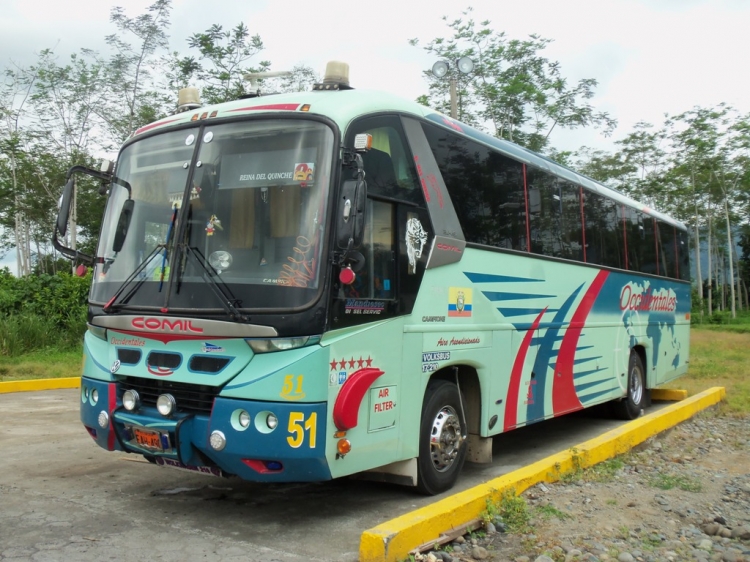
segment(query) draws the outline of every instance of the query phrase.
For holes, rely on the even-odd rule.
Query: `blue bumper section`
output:
[[[294,482],[330,480],[331,476],[325,456],[325,445],[327,412],[325,403],[293,403],[263,402],[216,397],[211,415],[176,414],[171,418],[162,417],[154,408],[144,406],[135,412],[124,411],[117,397],[117,383],[105,383],[83,378],[82,385],[97,389],[100,397],[97,406],[82,400],[81,419],[86,427],[97,429],[95,439],[102,448],[143,454],[156,459],[164,459],[159,463],[189,467],[218,467],[226,474],[236,475],[246,480],[261,482]],[[97,422],[103,404],[113,404],[108,431],[101,430]],[[218,452],[209,445],[211,433],[219,431],[225,438],[225,447]],[[239,423],[240,411],[248,412],[250,421],[246,428]],[[268,427],[269,413],[279,421],[274,429]]]

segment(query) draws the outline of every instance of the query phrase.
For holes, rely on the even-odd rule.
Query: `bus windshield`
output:
[[[207,290],[206,283],[222,286],[221,292],[240,309],[291,308],[307,305],[319,292],[322,246],[333,155],[333,131],[322,123],[290,119],[278,119],[209,125],[160,134],[129,144],[121,153],[110,194],[99,245],[91,301],[106,304],[114,295],[122,307],[168,306],[172,309],[216,309],[222,306],[216,291]],[[123,205],[132,198],[130,224],[122,220]],[[174,276],[171,291],[165,288]],[[124,283],[133,287],[122,290]]]

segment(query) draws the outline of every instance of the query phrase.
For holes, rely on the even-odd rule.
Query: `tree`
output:
[[[537,151],[548,151],[552,132],[557,128],[601,127],[606,135],[612,132],[617,122],[605,112],[596,112],[588,101],[593,97],[597,81],[593,79],[583,79],[571,84],[562,74],[560,62],[547,60],[541,53],[551,41],[532,34],[527,40],[508,39],[504,33],[493,30],[490,21],[482,21],[478,27],[470,17],[471,7],[462,13],[467,19],[457,19],[447,24],[454,34],[451,38],[435,38],[423,48],[435,56],[436,60],[456,61],[463,57],[471,58],[475,65],[472,75],[455,74],[459,98],[458,119],[470,124],[490,128],[495,136],[515,142]],[[417,100],[448,114],[448,97],[449,81],[435,77],[430,70],[423,72],[429,84],[429,93]],[[420,42],[417,38],[410,41],[415,47]]]
[[[197,49],[200,55],[198,63],[194,57],[175,58],[177,70],[181,72],[183,82],[187,78],[195,76],[202,84],[202,98],[209,104],[219,103],[240,98],[246,94],[244,74],[267,70],[271,67],[268,61],[261,61],[258,67],[249,66],[247,62],[264,48],[260,35],[251,35],[245,23],[239,23],[233,29],[225,30],[221,25],[215,24],[204,32],[193,34],[188,40],[189,47]]]
[[[134,17],[128,17],[122,7],[113,7],[109,20],[118,28],[118,33],[112,34],[106,37],[107,44],[115,51],[106,66],[110,72],[108,78],[112,86],[111,94],[107,108],[100,114],[117,145],[124,141],[139,127],[162,117],[170,105],[171,98],[163,93],[156,84],[154,77],[161,73],[157,69],[160,60],[156,55],[157,51],[168,48],[168,37],[167,30],[170,24],[171,0],[157,0],[147,8],[146,13]],[[128,42],[125,37],[135,36],[135,43]]]

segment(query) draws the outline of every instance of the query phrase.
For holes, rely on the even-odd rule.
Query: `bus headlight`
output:
[[[176,407],[176,402],[174,398],[171,394],[161,394],[157,399],[157,409],[161,415],[167,417],[171,416],[174,412]]]
[[[139,395],[137,391],[131,389],[126,391],[123,395],[122,402],[125,409],[131,412],[139,408],[140,404],[140,399]]]
[[[314,337],[281,338],[271,339],[247,339],[245,340],[251,348],[255,354],[295,349],[316,343],[321,339],[317,336]]]
[[[268,428],[272,430],[276,428],[278,424],[278,419],[273,413],[269,413],[266,418],[266,424]]]

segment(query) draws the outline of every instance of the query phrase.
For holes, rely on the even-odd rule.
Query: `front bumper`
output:
[[[294,403],[266,402],[216,397],[210,415],[178,413],[170,418],[163,417],[154,408],[143,406],[134,412],[123,410],[116,383],[104,382],[82,377],[81,420],[98,445],[108,450],[117,450],[141,454],[153,459],[164,459],[160,463],[174,466],[219,468],[223,473],[238,476],[246,480],[262,482],[294,482],[330,480],[331,476],[325,454],[325,446],[327,411],[326,403]],[[210,436],[215,430],[224,434],[226,445],[219,452],[209,445]],[[139,444],[136,435],[140,432],[149,433],[156,438],[152,447]],[[238,414],[242,409],[250,415],[250,425],[244,429],[238,422]],[[265,424],[269,413],[278,419],[278,425],[272,430]],[[102,412],[106,413],[108,421],[107,427],[101,427]],[[98,395],[96,403],[90,397],[95,389]]]

